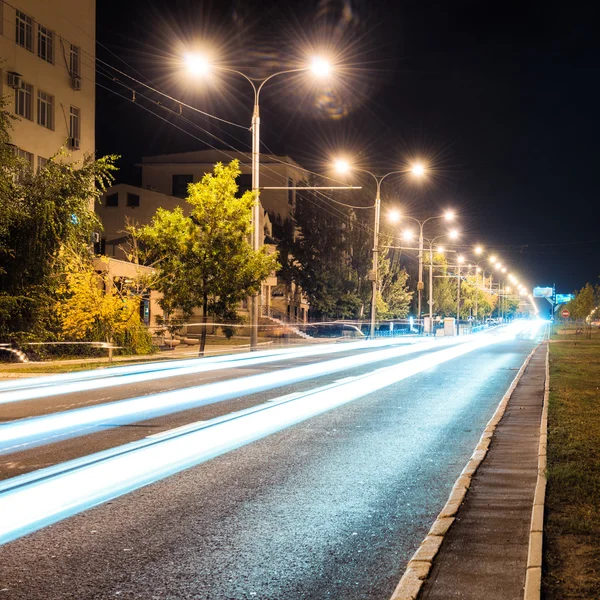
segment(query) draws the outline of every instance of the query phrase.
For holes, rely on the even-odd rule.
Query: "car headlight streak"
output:
[[[0,483],[0,515],[5,516],[0,522],[0,543],[5,543],[67,517],[191,467],[366,395],[377,391],[433,367],[488,345],[512,339],[515,333],[508,332],[493,336],[487,335],[391,366],[381,368],[364,375],[345,379],[298,395],[293,394],[244,411],[199,424],[197,430],[167,432],[110,450],[8,480]]]

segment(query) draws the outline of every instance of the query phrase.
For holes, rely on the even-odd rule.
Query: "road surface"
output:
[[[389,599],[411,555],[425,536],[504,393],[543,333],[533,327],[508,334],[506,329],[468,339],[382,345],[326,345],[277,357],[268,353],[245,360],[190,361],[189,370],[204,364],[202,372],[182,373],[173,368],[169,376],[151,380],[152,370],[139,376],[135,367],[116,376],[78,375],[69,383],[58,377],[46,382],[6,384],[0,390],[0,478],[0,577],[0,599],[182,598],[215,599]],[[149,418],[143,407],[160,406],[163,414]],[[70,426],[55,420],[67,416]],[[17,446],[8,438],[19,435]]]

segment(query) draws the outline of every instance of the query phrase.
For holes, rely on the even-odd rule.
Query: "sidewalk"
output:
[[[523,600],[528,560],[532,514],[538,474],[538,458],[546,369],[547,342],[537,348],[508,401],[506,409],[493,434],[488,452],[471,479],[463,501],[455,512],[444,513],[451,504],[457,486],[436,524],[444,521],[451,523],[449,530],[435,531],[435,525],[409,566],[415,574],[420,566],[423,570],[418,578],[424,577],[430,563],[431,569],[417,597],[418,586],[398,588],[393,598],[407,600],[416,597],[420,600],[447,600],[453,598],[472,600]],[[430,552],[429,561],[421,559],[423,547],[437,538],[438,553]],[[537,591],[530,598],[539,597]]]

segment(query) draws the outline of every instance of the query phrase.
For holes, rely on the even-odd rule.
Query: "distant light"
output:
[[[480,246],[476,246],[474,249],[475,254],[480,255],[482,254],[483,250],[484,249]]]
[[[337,159],[334,163],[335,170],[339,173],[343,174],[348,173],[351,169],[350,163],[347,160],[343,159]]]
[[[501,270],[502,273],[506,273],[507,269],[504,267],[502,267]]]
[[[403,239],[407,241],[409,241],[413,239],[413,232],[410,230],[405,230],[402,235]]]
[[[464,256],[460,255],[457,258],[459,264],[462,264],[463,263],[465,259]]]
[[[481,269],[478,265],[476,268],[476,272],[479,272],[477,273],[481,272]]]
[[[492,265],[493,264],[497,262],[497,258],[493,255],[489,257],[489,261]]]
[[[211,68],[208,60],[204,55],[194,53],[190,53],[185,55],[184,59],[187,66],[188,71],[194,75],[205,75],[209,73]]]
[[[448,235],[451,239],[457,239],[459,236],[459,232],[455,229],[454,229],[450,231]]]
[[[444,218],[449,221],[451,221],[455,218],[455,214],[454,211],[450,210],[447,210],[444,214]]]
[[[436,253],[443,254],[445,252],[445,248],[442,246],[438,246],[436,250],[438,252]]]
[[[311,70],[316,76],[320,77],[324,77],[328,75],[331,71],[331,67],[330,63],[326,60],[320,57],[313,57],[311,64]]]

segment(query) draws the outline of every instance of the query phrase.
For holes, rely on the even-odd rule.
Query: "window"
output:
[[[38,25],[38,56],[49,63],[54,63],[54,35],[53,31],[39,24]]]
[[[106,196],[106,206],[109,207],[118,207],[119,197],[118,193],[115,193],[110,195]]]
[[[69,136],[70,138],[78,140],[80,139],[80,109],[72,106],[70,108],[70,115]]]
[[[140,198],[139,194],[127,193],[127,206],[130,207],[139,207],[140,203]]]
[[[27,161],[31,167],[32,169],[33,167],[33,154],[19,148],[15,148],[15,154],[19,157]]]
[[[33,96],[33,86],[24,82],[21,80],[18,87],[15,91],[15,113],[29,120],[33,120],[33,104],[32,100]]]
[[[237,177],[238,190],[237,197],[242,197],[244,193],[252,189],[252,174],[242,174]]]
[[[44,168],[48,163],[48,159],[38,156],[37,163],[37,165],[38,171]]]
[[[289,178],[287,183],[288,187],[287,194],[288,201],[288,205],[293,206],[294,206],[294,194],[295,190],[289,188],[293,187],[294,183],[293,179]]]
[[[80,70],[80,48],[71,44],[70,45],[69,66],[69,70],[71,77],[78,77],[81,75]]]
[[[37,110],[37,120],[38,124],[52,130],[54,129],[54,100],[53,96],[39,90],[38,89]]]
[[[18,9],[16,11],[16,43],[30,51],[33,51],[33,19]]]
[[[190,174],[180,174],[172,176],[172,195],[176,197],[183,198],[187,197],[188,191],[188,184],[193,182],[193,176]]]

